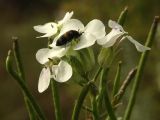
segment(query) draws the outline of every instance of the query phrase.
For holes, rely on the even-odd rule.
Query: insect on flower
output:
[[[60,37],[56,42],[56,46],[60,46],[65,45],[70,42],[74,39],[76,39],[82,35],[82,31],[81,33],[75,30],[70,30],[68,31],[61,36]]]
[[[103,23],[100,20],[96,19],[90,21],[85,27],[82,22],[76,19],[70,19],[65,23],[61,29],[61,30],[58,36],[55,37],[53,41],[49,46],[53,48],[53,47],[58,46],[65,45],[67,43],[72,41],[71,37],[72,38],[74,39],[78,38],[78,40],[76,44],[75,43],[73,49],[76,50],[78,50],[92,46],[97,41],[95,40],[100,39],[104,37],[106,33],[105,31],[105,27]],[[65,34],[69,37],[64,37],[64,35]],[[69,35],[69,33],[73,34],[74,35]],[[73,32],[70,32],[71,31]]]

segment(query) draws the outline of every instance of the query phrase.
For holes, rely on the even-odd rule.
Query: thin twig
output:
[[[126,89],[131,82],[131,81],[135,76],[137,69],[138,68],[133,68],[128,74],[126,78],[123,82],[118,92],[114,97],[112,103],[113,106],[117,105],[119,101],[120,101],[124,94],[126,90]]]

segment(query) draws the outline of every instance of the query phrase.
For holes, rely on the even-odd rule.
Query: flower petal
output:
[[[84,26],[81,21],[80,21],[76,19],[71,19],[69,20],[65,23],[64,23],[60,32],[61,35],[67,32],[67,31],[74,30],[79,31],[83,31],[84,30]]]
[[[122,31],[123,32],[125,32],[122,26],[117,23],[117,22],[110,20],[108,22],[108,26],[113,29],[118,29]]]
[[[86,33],[89,33],[93,35],[98,39],[99,39],[105,36],[106,32],[105,34],[105,27],[103,23],[99,20],[97,19],[95,19],[91,21],[86,25],[85,30]]]
[[[33,27],[35,31],[42,33],[45,33],[45,35],[38,37],[36,38],[45,37],[49,37],[57,33],[57,24],[53,22],[49,22],[51,23],[47,23],[43,25],[38,25]]]
[[[70,20],[73,15],[73,11],[71,12],[67,12],[64,17],[63,19],[58,22],[58,25],[62,25],[63,24],[69,20]]]
[[[75,45],[74,50],[78,50],[89,47],[91,46],[95,43],[96,39],[92,34],[87,33],[83,33],[80,37],[78,42],[76,46]]]
[[[126,39],[127,37],[129,41],[135,45],[136,49],[140,52],[145,52],[146,50],[150,50],[151,48],[144,46],[135,40],[130,36],[126,36]]]
[[[59,65],[58,63],[58,68],[56,67],[52,67],[52,71],[54,71],[55,75],[55,80],[58,82],[65,82],[69,80],[71,78],[72,74],[72,69],[71,65],[70,65],[66,62],[62,60],[63,61],[60,61]]]
[[[50,74],[51,76],[49,67],[45,68],[43,68],[40,74],[38,85],[38,91],[41,93],[46,90],[49,86],[50,82]]]
[[[110,33],[108,33],[105,37],[101,39],[97,39],[97,43],[100,45],[103,45],[103,47],[107,47],[105,48],[113,46],[119,37],[120,37],[125,33],[122,32],[118,29],[112,29]]]
[[[68,49],[66,48],[57,47],[55,48],[50,49],[48,48],[43,48],[37,51],[39,52],[36,53],[36,57],[37,61],[41,64],[44,64],[48,62],[50,60],[47,58],[61,57],[63,57],[66,53]]]

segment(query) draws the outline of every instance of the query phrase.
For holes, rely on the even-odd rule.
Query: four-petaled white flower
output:
[[[130,42],[134,44],[136,48],[139,52],[143,52],[147,50],[150,50],[150,48],[142,45],[131,37],[132,36],[129,36],[127,32],[124,31],[123,27],[114,21],[110,20],[108,21],[108,25],[111,29],[112,28],[111,32],[107,34],[104,38],[100,39],[97,39],[97,43],[100,45],[103,45],[101,46],[108,48],[106,47],[110,47],[114,45],[118,39],[118,38],[122,37],[123,38],[119,41],[121,41],[125,38],[127,38]]]
[[[64,48],[56,48],[52,49],[46,48],[42,48],[44,49],[40,49],[36,54],[36,58],[39,63],[45,65],[45,66],[42,70],[40,74],[38,85],[38,90],[40,93],[46,90],[49,86],[51,78],[52,78],[58,82],[65,82],[69,80],[71,78],[72,74],[72,69],[71,65],[70,65],[66,62],[62,60],[57,64],[52,63],[52,58],[53,60],[53,61],[57,58],[59,58],[65,55],[65,53],[66,49]]]
[[[104,37],[106,33],[105,32],[105,27],[103,23],[99,20],[95,19],[89,22],[86,26],[85,28],[84,26],[81,21],[80,21],[76,19],[71,19],[69,20],[65,23],[61,29],[60,34],[56,37],[55,38],[53,41],[53,42],[50,46],[50,47],[54,47],[56,46],[56,42],[62,35],[71,30],[74,30],[82,34],[79,38],[76,39],[78,40],[76,45],[74,46],[74,50],[78,50],[89,47],[93,45],[97,39],[100,39]]]
[[[45,37],[50,37],[54,35],[58,32],[58,29],[62,26],[63,26],[64,23],[71,19],[71,18],[73,14],[73,10],[72,12],[68,13],[70,12],[67,12],[62,20],[58,21],[58,23],[52,22],[47,23],[43,25],[38,25],[33,27],[35,31],[39,32],[45,34],[36,38]]]

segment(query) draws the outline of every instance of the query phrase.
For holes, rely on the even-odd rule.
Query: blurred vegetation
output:
[[[125,6],[129,6],[129,13],[126,22],[124,26],[125,30],[129,32],[135,39],[144,44],[146,38],[153,19],[155,15],[160,15],[160,0],[91,0],[0,0],[0,27],[1,25],[0,34],[0,74],[1,78],[0,91],[0,120],[28,120],[27,113],[24,104],[23,98],[19,88],[15,81],[9,76],[5,69],[5,58],[7,54],[8,49],[10,49],[12,41],[11,38],[13,35],[19,37],[21,52],[28,82],[30,89],[39,102],[43,108],[49,120],[53,119],[53,106],[51,97],[50,90],[48,90],[42,94],[39,94],[37,90],[37,86],[39,74],[41,69],[41,65],[36,61],[35,56],[36,51],[41,48],[45,47],[46,39],[36,39],[35,37],[40,35],[32,29],[34,25],[43,24],[47,22],[58,20],[62,18],[67,11],[74,11],[74,18],[82,20],[85,24],[91,20],[95,18],[102,20],[106,25],[109,19],[117,20],[118,17],[121,11]],[[160,54],[159,56],[160,48],[160,26],[159,29],[159,33],[158,33],[155,41],[145,69],[145,73],[141,82],[138,97],[135,108],[133,113],[132,120],[160,120],[160,77],[159,73],[160,69]],[[60,85],[61,95],[61,101],[63,108],[63,113],[65,120],[69,119],[71,115],[72,109],[80,87],[78,85],[72,84],[73,80],[68,82]],[[123,51],[120,57],[123,61],[123,73],[126,74],[132,67],[136,65],[140,54],[136,51],[133,45],[126,41],[122,45]],[[124,104],[127,102],[129,94],[129,89],[125,99]],[[110,72],[111,81],[113,77]],[[109,31],[108,27],[105,31]],[[115,72],[113,69],[113,73]]]

